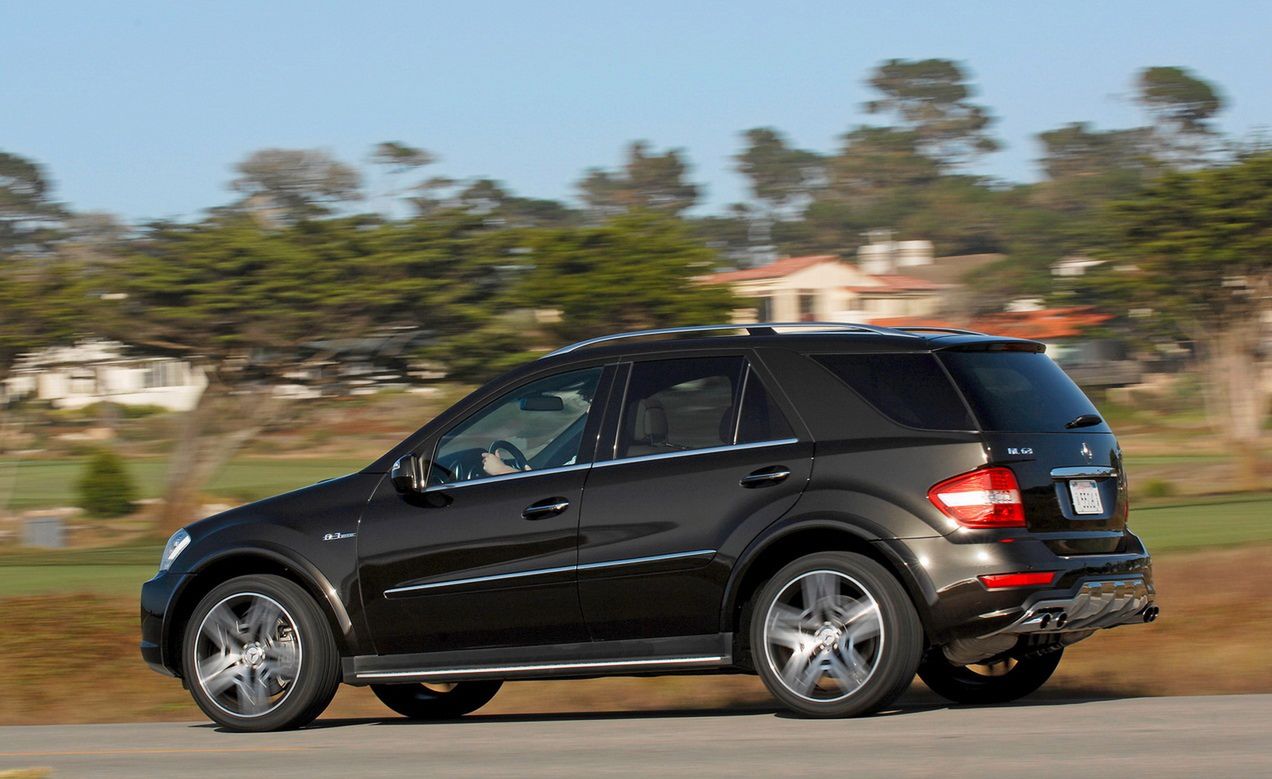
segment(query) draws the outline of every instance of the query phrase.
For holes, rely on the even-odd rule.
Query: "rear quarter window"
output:
[[[912,428],[939,430],[970,430],[975,426],[962,399],[932,353],[818,355],[813,357],[884,415],[896,422]]]
[[[1015,432],[1088,432],[1109,430],[1104,424],[1068,431],[1066,424],[1082,415],[1099,413],[1082,391],[1048,355],[1038,352],[1000,351],[944,351],[940,357],[955,379],[985,430]]]

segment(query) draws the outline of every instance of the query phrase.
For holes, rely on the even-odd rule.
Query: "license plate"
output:
[[[1100,492],[1095,480],[1072,480],[1068,482],[1075,513],[1079,515],[1096,515],[1104,513]]]

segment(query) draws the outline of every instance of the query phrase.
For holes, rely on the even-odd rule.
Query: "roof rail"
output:
[[[906,336],[896,328],[885,328],[856,323],[832,322],[768,322],[759,323],[686,326],[635,331],[605,335],[577,342],[560,348],[544,356],[552,357],[569,353],[603,343],[641,337],[676,335],[687,333],[703,333],[736,330],[745,330],[748,335],[775,335],[778,328],[813,330],[818,331],[841,330],[881,335]]]
[[[955,334],[974,335],[987,335],[984,333],[968,329],[938,326],[901,326],[890,327],[890,329],[906,332],[946,332]]]

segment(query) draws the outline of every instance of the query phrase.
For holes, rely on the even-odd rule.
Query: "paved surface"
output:
[[[775,712],[680,712],[473,717],[451,723],[414,723],[403,720],[320,721],[315,727],[290,733],[241,735],[221,732],[206,723],[0,727],[0,769],[47,766],[55,777],[188,777],[571,776],[623,775],[646,776],[1027,776],[1031,778],[1057,776],[1272,776],[1272,695],[1059,702],[982,708],[907,707],[863,720],[803,721]]]

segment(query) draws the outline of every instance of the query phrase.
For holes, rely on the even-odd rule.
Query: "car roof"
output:
[[[865,353],[930,351],[993,343],[1015,343],[1032,345],[1040,351],[1045,347],[1039,342],[1016,338],[996,336],[966,330],[935,328],[888,328],[848,323],[756,323],[752,324],[701,326],[627,332],[593,338],[563,347],[531,364],[540,368],[560,364],[710,350],[728,350],[773,347],[803,351],[836,351]]]

